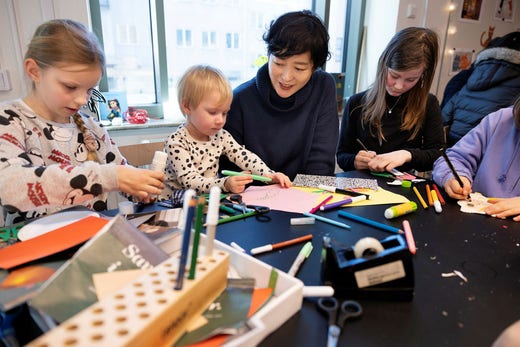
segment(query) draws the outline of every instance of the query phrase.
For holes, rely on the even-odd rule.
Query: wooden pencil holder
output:
[[[213,252],[212,257],[202,257],[198,259],[196,278],[192,280],[184,278],[182,290],[174,290],[178,271],[179,256],[174,256],[122,288],[111,296],[97,302],[55,328],[31,342],[28,346],[37,347],[64,346],[68,347],[85,346],[93,347],[100,346],[171,346],[184,334],[188,323],[195,317],[201,314],[226,288],[230,255],[222,250]]]

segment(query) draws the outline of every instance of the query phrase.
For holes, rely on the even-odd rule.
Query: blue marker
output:
[[[183,286],[184,275],[185,273],[188,255],[190,242],[191,232],[191,228],[195,212],[196,202],[195,198],[190,198],[187,208],[186,218],[184,226],[185,228],[182,241],[180,261],[179,262],[178,274],[175,287],[175,290],[181,290]]]

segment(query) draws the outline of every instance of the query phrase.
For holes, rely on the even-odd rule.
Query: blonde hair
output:
[[[380,142],[385,139],[382,131],[381,120],[386,111],[386,88],[388,69],[399,71],[405,71],[421,67],[425,68],[422,76],[413,88],[408,91],[408,97],[403,111],[404,115],[401,129],[412,132],[410,140],[416,137],[424,121],[426,106],[430,89],[434,75],[438,57],[438,35],[430,29],[418,27],[408,27],[395,34],[379,58],[376,79],[372,87],[368,90],[362,110],[363,124],[368,124],[372,135],[375,131]]]
[[[46,22],[38,26],[29,44],[24,59],[33,59],[41,69],[69,64],[80,64],[92,66],[97,66],[103,71],[105,67],[105,57],[102,49],[97,37],[82,24],[73,20],[63,19],[54,19]],[[98,161],[97,149],[87,143],[88,139],[96,140],[93,134],[86,126],[81,115],[77,113],[73,115],[75,124],[83,135],[85,145],[89,153],[87,157],[90,160]]]
[[[220,70],[211,66],[205,65],[196,65],[189,68],[180,79],[178,85],[178,102],[182,113],[185,113],[181,105],[188,105],[191,107],[196,108],[208,92],[217,91],[220,96],[220,102],[223,104],[231,100],[233,95],[231,87],[228,80]]]

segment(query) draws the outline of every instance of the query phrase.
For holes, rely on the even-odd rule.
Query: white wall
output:
[[[358,92],[366,89],[374,82],[376,73],[377,63],[380,55],[387,44],[396,31],[397,12],[399,5],[399,0],[367,0],[364,28],[364,42],[360,58],[359,80],[357,84],[356,91]]]
[[[22,62],[26,47],[38,25],[43,22],[55,18],[68,18],[76,20],[90,26],[88,0],[0,0],[0,31],[2,34],[0,38],[0,69],[8,69],[12,88],[10,91],[0,91],[0,101],[18,98],[26,94],[29,85],[23,70]]]
[[[493,0],[483,0],[479,22],[469,22],[460,20],[462,0],[401,0],[397,20],[397,30],[410,26],[427,26],[439,34],[441,52],[435,80],[431,91],[442,101],[443,92],[446,84],[453,75],[450,72],[453,48],[475,50],[475,55],[484,48],[480,44],[481,35],[487,36],[488,26],[495,26],[494,37],[499,37],[511,32],[520,30],[520,1],[513,0],[516,7],[512,22],[501,21],[494,18],[497,1]],[[409,6],[415,6],[417,12],[415,18],[407,18],[407,11]]]

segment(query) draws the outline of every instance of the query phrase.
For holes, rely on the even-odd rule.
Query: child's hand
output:
[[[494,199],[488,200],[493,204],[485,209],[486,214],[495,216],[498,218],[504,218],[512,216],[514,221],[520,221],[520,197],[512,197],[514,198]]]
[[[467,198],[471,192],[471,183],[467,177],[461,176],[461,179],[463,183],[463,188],[461,188],[457,180],[454,178],[449,179],[446,183],[444,187],[445,191],[450,197],[455,199],[462,200]]]
[[[282,187],[287,188],[292,186],[292,183],[289,178],[285,174],[278,172],[277,172],[273,174],[267,174],[264,176],[271,178],[273,183],[277,183]]]
[[[117,165],[116,168],[118,180],[119,190],[134,196],[141,201],[146,201],[149,197],[149,195],[157,195],[161,193],[164,188],[163,182],[165,179],[164,173],[155,171],[137,168],[127,165]]]
[[[249,176],[245,175],[242,175],[238,176],[231,176],[226,179],[224,185],[225,190],[229,192],[237,194],[241,193],[245,190],[245,186],[253,182],[253,179]]]
[[[354,165],[357,170],[361,170],[368,169],[368,162],[373,159],[376,156],[376,152],[372,151],[368,151],[360,150],[355,157],[354,161]]]

